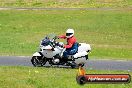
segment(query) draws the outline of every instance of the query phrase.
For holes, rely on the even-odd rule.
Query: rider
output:
[[[64,35],[58,36],[60,37],[58,38],[67,39],[67,44],[63,46],[65,47],[63,48],[67,48],[66,49],[63,54],[64,58],[68,58],[67,55],[73,55],[77,52],[78,48],[78,43],[77,45],[76,38],[74,36],[74,30],[72,29],[67,29],[66,34]]]

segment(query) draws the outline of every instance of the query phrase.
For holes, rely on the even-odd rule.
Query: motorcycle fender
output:
[[[34,56],[41,56],[39,52],[37,52],[32,55]]]

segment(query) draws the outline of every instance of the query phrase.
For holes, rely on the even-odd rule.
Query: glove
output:
[[[66,48],[66,45],[63,45],[63,48]]]

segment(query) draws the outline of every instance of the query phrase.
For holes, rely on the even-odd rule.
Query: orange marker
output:
[[[81,66],[79,66],[78,75],[79,76],[84,76],[86,73],[83,67]]]

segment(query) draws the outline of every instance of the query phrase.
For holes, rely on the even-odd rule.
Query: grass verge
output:
[[[98,10],[92,11],[83,10],[71,11],[66,11],[62,10],[62,11],[53,10],[51,11],[47,10],[43,11],[39,10],[32,11],[32,10],[23,11],[11,10],[9,10],[4,11],[0,11],[0,55],[32,55],[38,48],[39,43],[42,38],[47,34],[52,33],[56,33],[57,35],[64,34],[67,28],[71,28],[75,29],[75,35],[77,38],[78,42],[85,42],[91,44],[92,48],[92,52],[89,56],[94,57],[108,58],[109,57],[113,58],[122,59],[120,58],[132,59],[132,54],[131,56],[132,50],[132,45],[131,47],[132,41],[132,29],[131,31],[132,26],[131,21],[132,23],[132,11],[127,10],[115,11],[102,11]]]
[[[3,88],[54,88],[81,88],[79,87],[86,88],[131,88],[132,84],[132,83],[126,84],[87,84],[83,86],[78,85],[76,82],[76,78],[75,78],[77,73],[77,69],[73,69],[57,68],[37,68],[27,67],[5,66],[1,66],[0,69],[0,87]],[[126,74],[130,73],[128,74],[132,75],[132,72],[122,71],[113,71],[105,70],[107,71],[99,70],[92,70],[88,69],[87,72],[87,73],[92,74],[90,73],[95,74]]]

